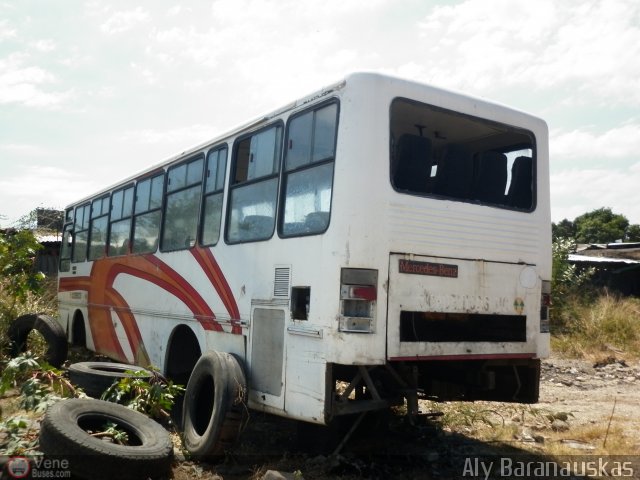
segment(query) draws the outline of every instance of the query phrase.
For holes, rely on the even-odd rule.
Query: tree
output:
[[[20,230],[24,230],[28,229],[34,231],[54,232],[59,233],[62,231],[64,212],[53,208],[43,208],[39,207],[20,217],[15,223],[15,227]]]
[[[574,222],[567,219],[563,219],[563,220],[557,223],[552,223],[552,236],[554,240],[560,239],[561,238],[574,239],[576,235],[576,228]]]
[[[41,290],[45,276],[40,272],[35,271],[33,267],[36,251],[42,247],[29,230],[9,231],[0,234],[0,316],[12,318],[15,314],[16,305],[26,301],[29,292],[36,293]]]
[[[632,242],[640,242],[640,224],[633,224],[628,226],[625,237],[625,241]]]
[[[577,217],[574,221],[576,232],[576,239],[577,243],[608,243],[626,239],[626,232],[629,225],[629,221],[624,215],[618,214],[614,214],[611,209],[607,207],[603,207],[584,214]]]
[[[574,264],[569,262],[569,255],[575,252],[576,248],[575,240],[568,238],[558,238],[553,241],[552,250],[552,316],[556,321],[560,321],[562,315],[561,313],[569,294],[579,292],[584,285],[586,285],[595,272],[594,268],[580,269]]]

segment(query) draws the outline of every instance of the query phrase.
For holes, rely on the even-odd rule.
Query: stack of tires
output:
[[[68,366],[69,380],[92,398],[76,398],[59,401],[48,409],[41,424],[40,449],[47,457],[67,460],[69,470],[74,477],[89,479],[145,479],[166,476],[173,460],[173,447],[170,435],[161,425],[144,415],[117,404],[97,399],[115,382],[125,377],[147,378],[155,374],[151,371],[127,364],[108,362],[80,362]],[[245,424],[248,414],[246,405],[247,393],[247,381],[241,360],[232,354],[213,351],[202,354],[191,373],[184,396],[182,421],[184,446],[194,458],[205,460],[219,460],[236,442]],[[47,344],[45,360],[59,369],[67,358],[67,341],[65,332],[56,320],[40,313],[18,317],[8,330],[14,356],[26,351],[29,333],[34,329],[43,336]],[[128,439],[126,445],[107,441],[97,434],[107,425],[111,425],[125,433]]]

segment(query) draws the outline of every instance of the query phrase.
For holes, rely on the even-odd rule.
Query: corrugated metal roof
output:
[[[45,235],[35,234],[35,236],[36,240],[40,243],[51,243],[60,242],[61,240],[61,236],[59,235]]]
[[[618,264],[622,263],[627,264],[640,264],[640,261],[636,260],[626,259],[622,258],[610,257],[590,256],[573,254],[569,254],[567,259],[571,262],[576,262],[603,263]]]

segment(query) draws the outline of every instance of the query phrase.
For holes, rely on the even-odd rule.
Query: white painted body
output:
[[[226,140],[230,148],[237,136],[274,120],[286,118],[304,108],[328,98],[338,98],[340,111],[338,127],[330,225],[324,234],[284,239],[275,234],[267,241],[229,245],[222,240],[210,249],[237,303],[240,318],[233,318],[193,255],[188,250],[154,254],[189,283],[209,306],[224,331],[206,330],[178,296],[134,275],[119,273],[112,284],[134,314],[150,363],[165,371],[167,343],[177,323],[191,327],[202,350],[232,351],[244,360],[250,380],[249,407],[323,424],[328,404],[326,381],[327,364],[358,365],[382,365],[391,359],[517,354],[539,359],[548,355],[549,333],[539,333],[541,282],[551,278],[547,124],[537,118],[492,103],[424,85],[375,74],[354,74],[345,80],[266,117],[266,121],[236,131],[166,161],[164,167]],[[392,100],[398,96],[528,130],[535,135],[537,148],[536,180],[537,204],[531,213],[475,204],[409,195],[395,191],[389,179],[389,113]],[[398,318],[401,309],[512,314],[516,297],[523,300],[527,324],[526,342],[400,342]],[[340,332],[340,273],[343,268],[377,269],[377,297],[373,318],[373,333]],[[307,320],[291,320],[289,294],[274,296],[275,268],[290,268],[289,286],[310,286],[311,294]],[[262,383],[257,374],[266,355],[256,356],[261,339],[256,336],[256,315],[282,330],[273,335],[278,349],[271,351],[268,374],[279,378],[281,388],[276,388],[272,377],[271,393],[254,388]],[[458,265],[458,278],[402,274],[397,271],[400,258]],[[60,321],[68,332],[76,310],[88,320],[87,293],[77,290],[60,292]],[[112,321],[127,361],[137,362],[115,308],[109,306]],[[60,278],[91,277],[92,262],[74,263],[72,271],[60,273]],[[87,327],[87,346],[95,349],[95,340]],[[230,333],[234,321],[241,324],[241,334]],[[225,192],[223,212],[229,198]]]

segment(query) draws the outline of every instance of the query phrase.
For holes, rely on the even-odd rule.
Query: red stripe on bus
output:
[[[444,355],[422,356],[421,355],[411,356],[389,357],[389,361],[421,361],[430,360],[439,361],[462,360],[483,360],[506,359],[531,359],[536,358],[536,354],[532,353],[515,353],[511,354],[478,354]]]
[[[239,310],[232,291],[210,249],[206,248],[191,249],[192,254],[201,267],[211,283],[215,288],[227,311],[230,317],[232,325],[232,333],[237,334],[241,334],[241,326],[239,325],[240,315]]]
[[[72,278],[61,278],[59,284],[58,290],[61,292],[65,292],[77,290],[81,290],[88,291],[91,284],[90,277],[74,277]]]
[[[168,265],[152,255],[132,257],[126,257],[111,265],[105,281],[107,288],[112,287],[118,274],[126,274],[149,282],[174,295],[184,303],[204,329],[222,331],[222,327],[215,320],[215,315],[206,302],[192,286],[179,274]]]
[[[125,331],[133,356],[135,365],[141,365],[146,366],[151,364],[150,359],[146,351],[139,328],[134,316],[131,312],[130,308],[125,299],[113,288],[109,288],[106,293],[107,298],[110,300],[110,304],[116,307],[116,312]]]
[[[138,277],[143,278],[157,285],[181,299],[190,309],[194,315],[206,330],[210,330],[223,331],[221,325],[215,321],[215,315],[205,300],[187,280],[160,259],[152,255],[147,255],[143,258],[157,268],[150,272],[144,271]],[[161,280],[161,276],[157,275],[159,269],[165,278]],[[204,318],[209,318],[209,321],[203,321]]]
[[[109,311],[90,305],[100,304],[104,304],[103,296],[105,288],[96,285],[98,282],[93,281],[93,267],[91,277],[76,277],[60,279],[59,290],[64,292],[69,291],[86,291],[88,295],[88,321],[94,345],[96,351],[111,357],[126,361],[126,357],[118,339],[114,328],[112,324]]]

